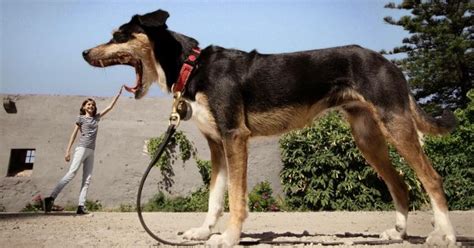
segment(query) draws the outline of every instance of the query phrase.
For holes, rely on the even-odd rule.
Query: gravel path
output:
[[[140,224],[136,213],[97,212],[84,216],[77,216],[73,213],[64,212],[51,214],[33,213],[0,213],[0,247],[152,247],[157,245],[156,241],[149,237]],[[279,245],[289,247],[302,247],[304,244],[283,244],[289,241],[304,241],[306,245],[319,246],[323,244],[341,244],[333,247],[367,247],[369,246],[356,243],[362,241],[378,240],[376,235],[393,225],[395,217],[394,212],[306,212],[302,213],[251,213],[244,226],[242,241],[254,241],[281,242],[272,246]],[[145,220],[151,229],[161,238],[178,241],[182,241],[178,234],[192,227],[198,226],[204,218],[205,213],[144,213]],[[409,214],[408,233],[411,238],[407,241],[395,244],[373,245],[368,247],[423,247],[419,237],[426,237],[432,229],[431,224],[432,213],[428,212],[413,212]],[[466,238],[474,245],[474,211],[455,211],[450,214],[454,226],[461,240]],[[216,228],[216,232],[222,231],[228,218],[227,212]],[[254,247],[273,247],[269,244],[260,244]]]

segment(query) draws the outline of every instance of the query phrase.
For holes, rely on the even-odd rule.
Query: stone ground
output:
[[[431,212],[410,212],[408,227],[409,240],[391,244],[368,245],[364,242],[378,240],[377,235],[384,230],[392,227],[395,217],[394,212],[345,212],[251,213],[244,226],[242,241],[260,241],[261,243],[252,247],[268,247],[277,246],[292,247],[332,245],[332,247],[422,247],[421,240],[431,232]],[[158,246],[157,242],[146,233],[140,224],[136,213],[96,212],[83,216],[77,216],[71,212],[57,212],[52,214],[34,213],[0,213],[0,247],[153,247]],[[204,218],[205,213],[144,213],[145,223],[161,238],[182,242],[179,234],[189,228],[198,226]],[[468,246],[474,245],[474,211],[453,211],[450,215],[461,245]],[[227,212],[216,228],[216,232],[223,231],[228,216]],[[293,241],[305,242],[294,245]]]

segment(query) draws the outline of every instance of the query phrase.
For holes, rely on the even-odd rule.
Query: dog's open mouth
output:
[[[118,54],[113,58],[101,59],[90,61],[90,64],[97,67],[106,67],[116,65],[127,65],[131,66],[135,68],[136,79],[135,86],[131,87],[126,85],[124,86],[127,91],[135,94],[137,92],[141,91],[143,86],[142,82],[143,68],[141,60],[133,58],[130,54],[124,53],[120,53],[122,54]]]

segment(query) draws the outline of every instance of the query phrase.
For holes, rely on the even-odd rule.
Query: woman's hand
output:
[[[111,104],[107,107],[100,113],[101,117],[105,116],[105,114],[107,114],[114,106],[121,94],[124,87],[124,85],[122,85],[118,93],[114,98]]]
[[[70,161],[70,154],[68,151],[65,156],[65,161],[68,162]]]

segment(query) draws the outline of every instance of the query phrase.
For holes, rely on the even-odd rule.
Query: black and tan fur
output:
[[[186,86],[184,97],[192,106],[194,120],[208,141],[211,153],[212,167],[211,192],[209,202],[209,212],[202,226],[185,232],[184,237],[190,239],[209,239],[207,244],[232,246],[239,242],[243,222],[247,216],[247,145],[251,137],[278,134],[307,125],[316,117],[329,109],[339,109],[349,122],[357,145],[370,165],[375,169],[387,184],[395,204],[397,215],[395,227],[384,232],[381,236],[387,239],[399,239],[405,237],[408,208],[407,187],[391,164],[388,153],[387,142],[392,143],[415,171],[431,199],[435,217],[435,229],[427,239],[427,243],[442,244],[455,244],[455,235],[448,216],[448,210],[441,179],[424,153],[419,140],[419,133],[446,134],[455,127],[455,119],[450,111],[437,119],[428,116],[419,108],[411,95],[404,76],[400,70],[378,53],[355,45],[341,47],[280,54],[261,54],[255,51],[247,52],[215,46],[210,46],[203,49],[196,68]],[[193,47],[198,47],[198,42],[190,37],[168,30],[166,23],[168,12],[160,10],[144,15],[137,15],[113,33],[113,40],[83,52],[83,56],[91,65],[103,67],[118,64],[127,64],[135,67],[137,75],[137,85],[131,89],[137,100],[145,95],[153,82],[157,82],[167,92],[176,81],[181,66]],[[223,209],[224,191],[228,187],[231,217],[226,231],[219,235],[211,235],[211,231]]]

